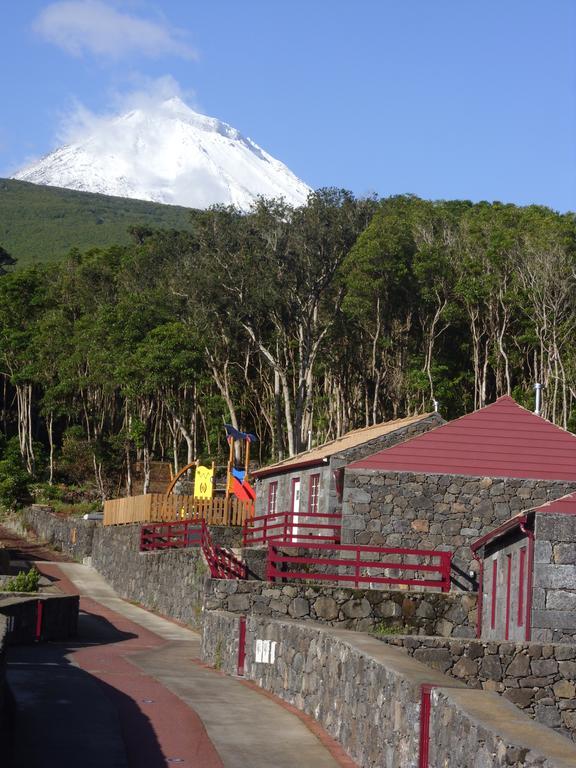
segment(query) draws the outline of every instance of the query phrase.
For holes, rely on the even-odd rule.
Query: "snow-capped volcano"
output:
[[[216,204],[233,204],[244,210],[248,209],[256,196],[283,197],[288,203],[296,206],[304,203],[311,189],[283,164],[226,123],[197,113],[176,96],[154,107],[138,108],[120,116],[98,119],[90,133],[77,142],[65,145],[18,172],[13,178],[34,183],[170,204],[201,208]]]

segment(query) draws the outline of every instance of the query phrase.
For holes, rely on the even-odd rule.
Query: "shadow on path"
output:
[[[105,618],[84,611],[80,613],[78,637],[69,642],[13,647],[9,649],[7,659],[7,678],[16,706],[14,718],[12,768],[136,768],[164,768],[169,764],[161,749],[149,719],[143,710],[147,705],[146,700],[139,702],[124,693],[115,686],[80,668],[74,661],[74,656],[89,649],[96,653],[93,663],[101,665],[101,669],[92,671],[102,673],[109,678],[124,674],[118,663],[124,663],[119,654],[106,652],[106,646],[115,645],[137,638],[135,634],[120,631]]]

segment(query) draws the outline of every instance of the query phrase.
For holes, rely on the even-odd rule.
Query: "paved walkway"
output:
[[[80,633],[74,642],[14,648],[9,653],[8,678],[16,694],[19,714],[16,726],[16,758],[14,768],[110,768],[163,768],[175,764],[196,768],[330,768],[354,765],[329,737],[308,724],[306,718],[243,681],[225,676],[200,664],[198,634],[120,599],[93,569],[73,563],[49,563],[44,561],[35,563],[44,574],[55,581],[63,591],[81,594]]]

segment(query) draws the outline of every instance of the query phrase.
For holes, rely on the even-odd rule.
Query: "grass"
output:
[[[0,178],[0,245],[18,261],[17,267],[59,260],[73,248],[84,250],[95,247],[105,248],[114,245],[121,245],[130,243],[128,228],[133,225],[145,226],[155,229],[192,230],[194,209],[46,186],[36,185],[26,182]]]
[[[375,625],[370,633],[379,637],[394,635],[400,635],[411,634],[411,628],[404,625],[400,626],[388,624],[384,622],[380,622]]]
[[[38,483],[32,487],[35,502],[48,505],[58,514],[80,517],[89,513],[102,511],[102,502],[94,497],[94,488],[87,486],[67,486],[59,484]]]

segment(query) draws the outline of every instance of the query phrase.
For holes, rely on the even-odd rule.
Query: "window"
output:
[[[268,490],[268,499],[267,514],[276,514],[277,495],[278,481],[274,481],[270,482]]]
[[[309,483],[309,489],[308,512],[310,514],[318,514],[319,498],[320,474],[315,474],[310,476]]]

